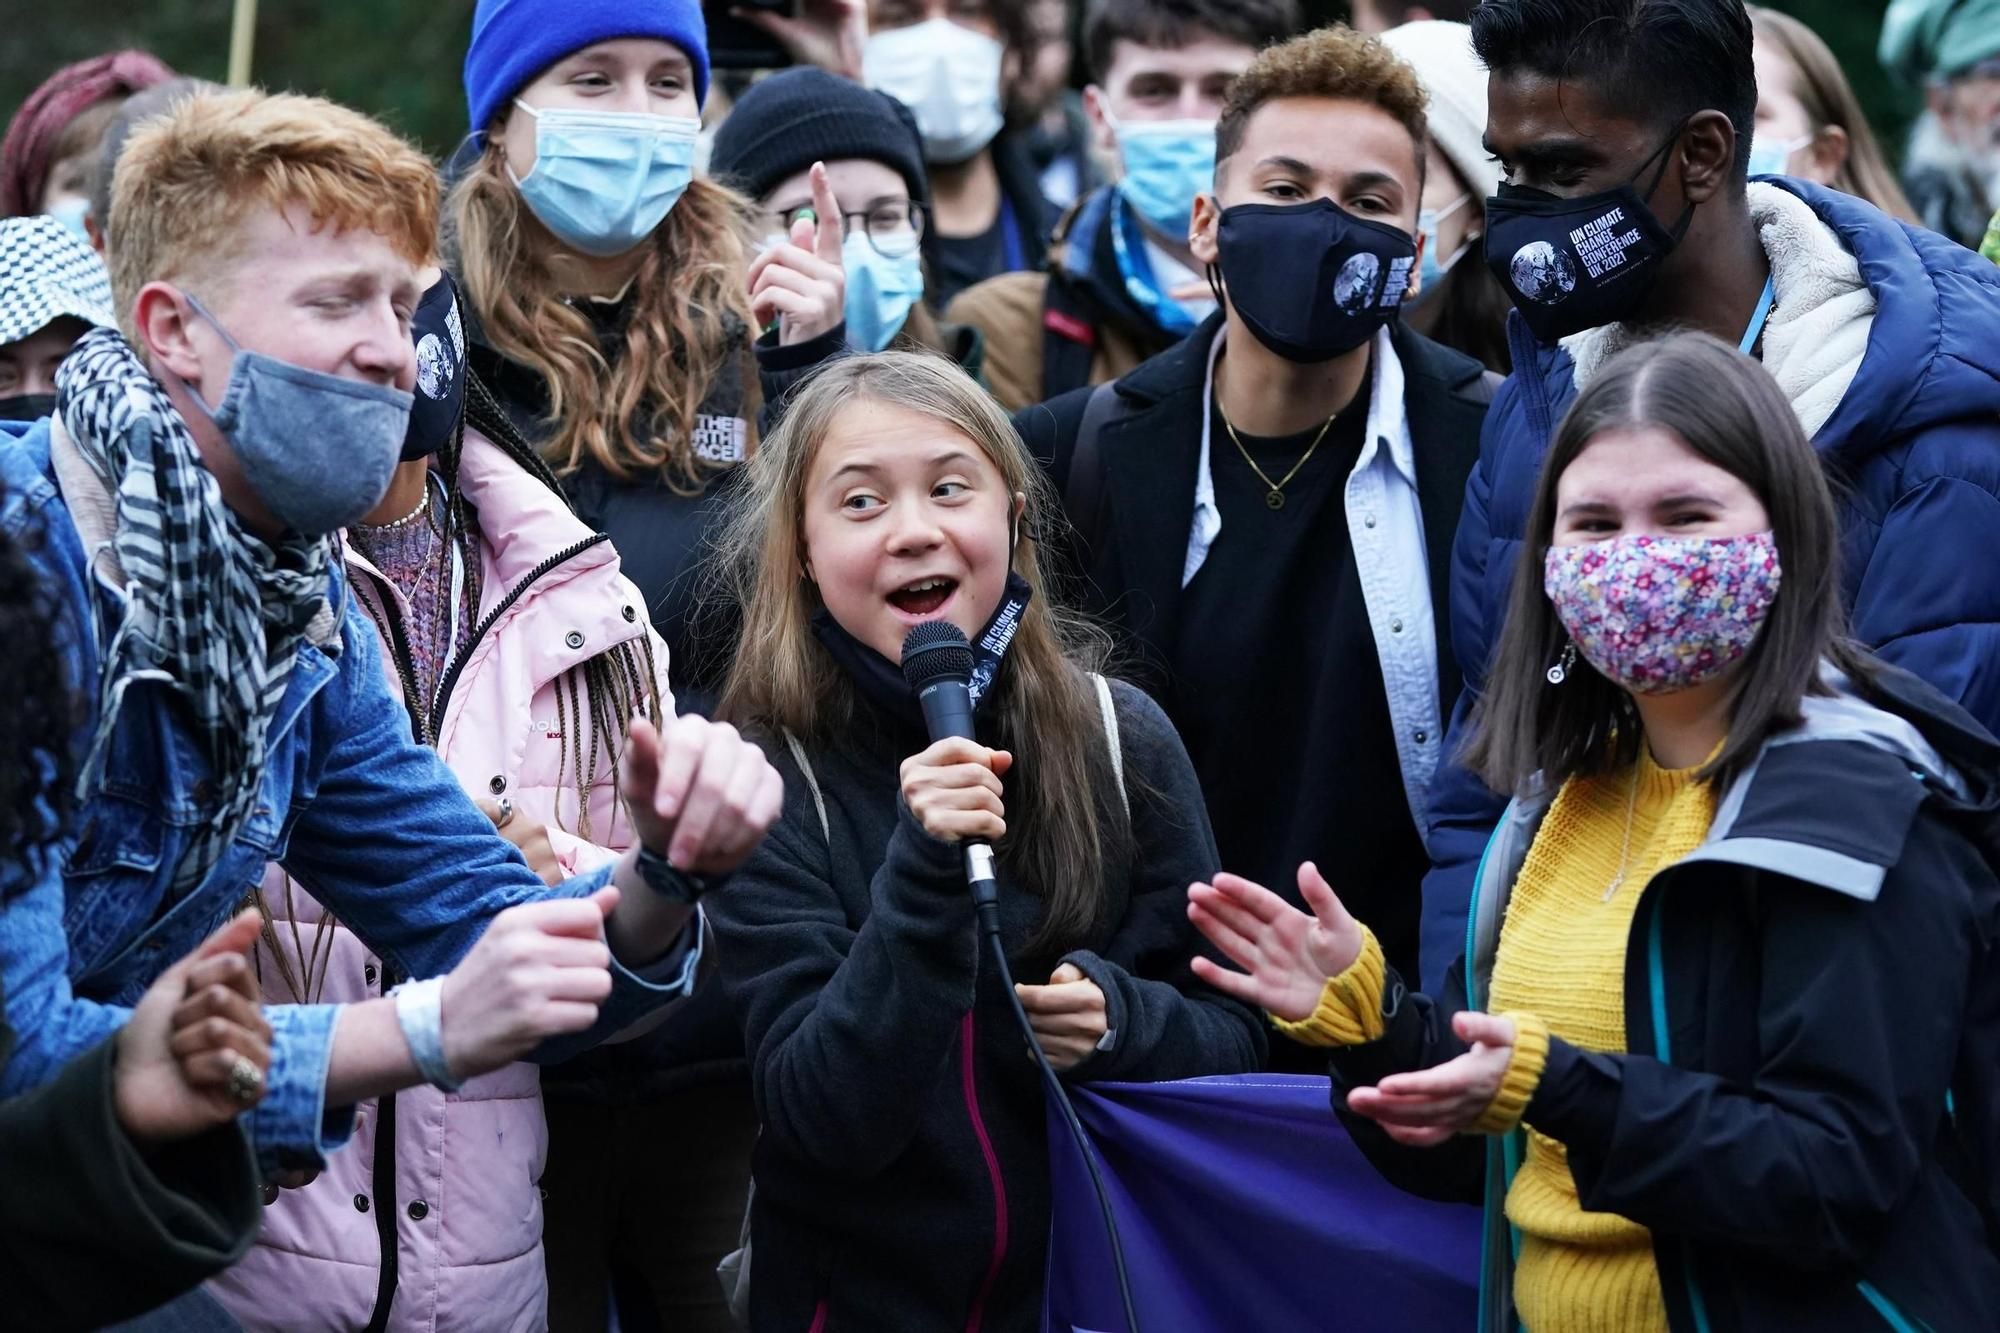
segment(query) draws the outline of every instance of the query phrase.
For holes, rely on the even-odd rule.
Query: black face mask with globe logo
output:
[[[466,342],[455,282],[446,272],[423,295],[412,317],[411,335],[418,364],[412,410],[400,459],[407,462],[432,456],[451,438],[459,423],[465,395]]]
[[[1287,360],[1308,364],[1328,361],[1368,342],[1401,308],[1417,258],[1414,239],[1394,227],[1350,214],[1326,197],[1302,204],[1240,204],[1222,211],[1217,234],[1221,283],[1212,265],[1208,277],[1219,301],[1226,300],[1256,340]]]
[[[1661,225],[1647,203],[1665,175],[1680,132],[1679,127],[1623,185],[1584,196],[1563,199],[1546,191],[1501,183],[1498,194],[1487,201],[1485,260],[1538,340],[1546,344],[1578,332],[1625,319],[1643,303],[1657,277],[1660,263],[1677,246],[1691,221],[1694,205],[1689,203],[1671,231]],[[1643,198],[1636,189],[1636,181],[1656,162],[1660,163]]]

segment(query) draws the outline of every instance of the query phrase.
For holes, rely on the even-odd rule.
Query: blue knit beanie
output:
[[[463,75],[472,131],[485,131],[499,111],[548,66],[594,43],[621,38],[652,38],[669,42],[684,52],[691,63],[697,103],[705,102],[710,75],[706,27],[699,0],[478,0]]]

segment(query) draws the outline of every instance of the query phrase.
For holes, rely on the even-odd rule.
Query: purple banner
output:
[[[1354,1146],[1330,1109],[1327,1078],[1245,1075],[1152,1084],[1106,1084],[1070,1089],[1079,1116],[1094,1143],[1115,1211],[1142,1333],[1280,1333],[1292,1329],[1336,1333],[1404,1333],[1472,1329],[1476,1326],[1480,1215],[1476,1208],[1430,1203],[1402,1193],[1382,1180]],[[1044,1333],[1124,1333],[1125,1323],[1097,1200],[1069,1132],[1050,1106],[1053,1213]]]

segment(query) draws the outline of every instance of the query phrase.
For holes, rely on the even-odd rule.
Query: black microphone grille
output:
[[[904,677],[914,691],[938,681],[947,679],[970,680],[973,663],[973,656],[966,636],[956,625],[941,619],[919,623],[908,632],[902,645],[901,664]]]

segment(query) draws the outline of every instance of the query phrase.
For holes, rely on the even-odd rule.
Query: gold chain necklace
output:
[[[1338,410],[1326,420],[1301,458],[1281,480],[1273,482],[1257,463],[1242,442],[1217,396],[1215,409],[1221,417],[1226,430],[1239,452],[1255,474],[1268,487],[1265,499],[1268,508],[1274,511],[1282,510],[1286,502],[1284,488],[1295,478],[1310,459],[1340,414]]]

